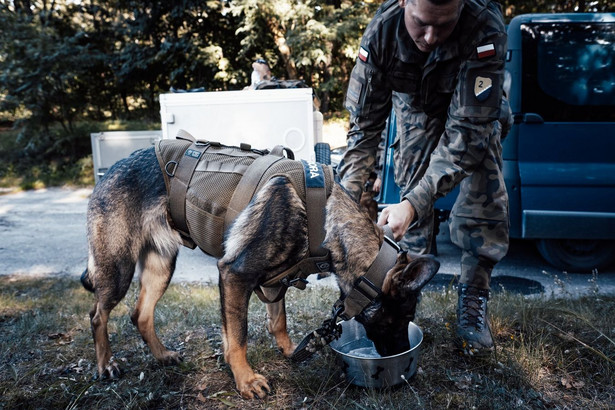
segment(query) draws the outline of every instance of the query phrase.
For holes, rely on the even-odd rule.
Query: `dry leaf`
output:
[[[201,394],[203,393],[199,392],[196,398],[197,398],[197,400],[203,403],[204,403],[208,400]]]
[[[567,389],[579,389],[583,388],[586,384],[582,381],[579,381],[575,380],[572,376],[568,375],[561,378],[561,384]]]

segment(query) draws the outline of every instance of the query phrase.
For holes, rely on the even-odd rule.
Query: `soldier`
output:
[[[252,66],[253,70],[251,74],[251,84],[243,89],[245,90],[252,89],[256,89],[257,85],[264,81],[268,81],[276,79],[272,76],[271,71],[269,66],[266,60],[262,58],[258,58],[253,62]]]
[[[502,149],[500,139],[508,130],[511,113],[503,94],[504,66],[507,39],[500,6],[491,0],[389,0],[383,4],[366,29],[349,83],[345,105],[350,113],[348,148],[338,168],[344,187],[358,197],[367,177],[375,164],[375,156],[383,127],[392,106],[397,116],[397,134],[394,144],[395,182],[401,189],[401,201],[382,210],[378,224],[388,223],[400,244],[415,253],[429,253],[434,229],[433,205],[435,201],[460,185],[460,193],[451,212],[450,227],[452,241],[462,249],[461,268],[457,314],[457,344],[465,354],[483,353],[494,349],[487,318],[487,304],[492,268],[508,251],[508,199],[502,172]]]

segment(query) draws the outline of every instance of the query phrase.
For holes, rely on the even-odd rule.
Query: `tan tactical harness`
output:
[[[312,273],[327,272],[331,271],[329,251],[321,246],[325,236],[324,223],[326,201],[333,188],[333,172],[331,167],[319,164],[294,161],[292,151],[277,145],[271,152],[255,150],[245,143],[236,148],[209,141],[197,141],[188,133],[182,130],[178,134],[176,140],[161,140],[156,145],[156,154],[163,173],[169,198],[168,206],[172,224],[182,237],[184,245],[193,249],[197,246],[206,253],[216,257],[223,256],[223,238],[226,231],[256,193],[273,177],[284,176],[291,182],[305,203],[308,222],[309,257],[266,282],[263,287],[279,288],[278,295],[272,300],[267,299],[259,288],[254,291],[264,302],[271,303],[281,299],[289,285],[304,289],[307,282],[305,278]],[[316,187],[309,183],[308,168],[320,173],[321,185]],[[284,157],[285,151],[289,158]]]

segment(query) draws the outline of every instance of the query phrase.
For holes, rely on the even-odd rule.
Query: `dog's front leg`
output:
[[[221,267],[219,262],[220,277],[219,283],[221,302],[223,347],[225,360],[231,368],[239,392],[244,398],[251,399],[255,397],[264,398],[270,390],[269,386],[265,377],[254,372],[248,363],[247,358],[247,320],[249,299],[253,289],[236,274],[230,272],[227,267]]]
[[[266,305],[268,314],[267,321],[267,329],[274,337],[278,347],[286,357],[290,357],[297,346],[291,341],[287,331],[287,324],[285,306],[285,300],[284,298],[279,301],[274,303],[269,303]],[[278,289],[271,290],[266,288],[261,288],[266,297],[270,298],[270,300],[277,295]]]

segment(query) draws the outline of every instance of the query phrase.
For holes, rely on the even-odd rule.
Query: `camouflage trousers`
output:
[[[502,173],[502,148],[500,139],[501,127],[498,121],[491,134],[485,157],[475,170],[459,184],[460,190],[450,215],[449,224],[451,241],[462,249],[460,283],[471,285],[483,289],[489,289],[492,268],[507,254],[509,242],[508,197]],[[406,94],[393,94],[393,105],[397,118],[397,135],[394,144],[395,183],[401,188],[401,199],[420,181],[429,165],[431,155],[438,144],[444,128],[444,123],[412,108]],[[399,244],[411,252],[422,254],[429,253],[434,233],[433,207],[430,214],[421,219],[425,222],[412,224]]]

